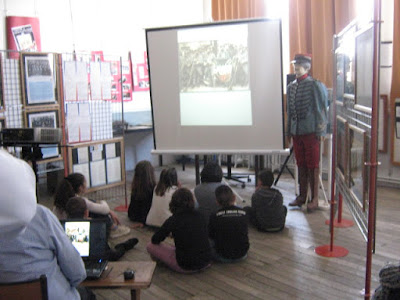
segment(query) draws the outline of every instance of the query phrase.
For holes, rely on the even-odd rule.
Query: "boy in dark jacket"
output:
[[[251,207],[246,207],[244,208],[248,214],[250,222],[260,231],[273,232],[278,232],[284,229],[287,209],[283,204],[283,198],[281,193],[276,189],[271,188],[274,181],[274,177],[272,172],[268,170],[261,170],[258,175],[257,187],[255,192],[252,196],[251,203]]]
[[[218,261],[227,263],[241,260],[246,258],[249,247],[248,230],[248,219],[245,211],[235,205],[235,196],[229,186],[221,185],[215,191],[217,202],[221,208],[215,213],[210,216],[209,225],[209,237],[212,241],[213,247],[213,258]]]

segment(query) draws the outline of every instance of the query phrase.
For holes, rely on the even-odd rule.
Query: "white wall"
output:
[[[106,54],[126,57],[131,50],[133,63],[140,63],[144,62],[143,54],[146,50],[145,29],[155,27],[175,26],[200,23],[211,21],[211,0],[111,0],[0,0],[0,49],[7,49],[5,21],[6,16],[15,16],[38,17],[40,24],[42,52],[72,53],[74,50],[78,52],[102,51]],[[127,141],[128,146],[137,145],[131,149],[136,154],[131,158],[127,155],[128,171],[140,159],[150,159],[150,151],[152,147],[152,136],[151,134],[136,145],[136,141]],[[123,106],[125,111],[150,111],[150,105],[149,92],[134,92],[132,101]],[[165,157],[164,161],[168,163],[172,162],[173,157]]]
[[[4,16],[37,16],[40,20],[42,44],[42,51],[57,52],[85,51],[102,50],[108,54],[127,55],[128,50],[134,53],[140,52],[141,57],[145,46],[144,29],[150,27],[159,27],[200,23],[205,20],[209,20],[209,16],[204,17],[205,10],[209,10],[207,0],[166,0],[112,0],[27,0],[0,0],[0,7],[3,20],[0,26],[4,33]],[[3,33],[0,45],[1,49],[7,48]]]
[[[17,0],[0,0],[0,15],[1,19],[0,26],[0,49],[6,49],[6,41],[5,16],[17,16],[38,17],[40,22],[42,52],[84,52],[101,50],[106,54],[120,55],[127,59],[128,52],[131,51],[133,63],[140,63],[144,61],[143,54],[146,49],[145,28],[192,24],[210,20],[211,12],[210,0],[144,0]],[[150,111],[149,93],[144,93],[133,93],[134,101],[128,102],[125,108],[126,111]]]

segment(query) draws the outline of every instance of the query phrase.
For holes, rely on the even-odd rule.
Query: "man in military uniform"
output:
[[[289,203],[289,206],[297,206],[301,207],[306,201],[308,185],[310,184],[312,200],[307,206],[307,210],[311,212],[318,208],[319,172],[320,142],[326,132],[327,122],[327,91],[325,86],[319,81],[313,78],[308,74],[311,67],[311,55],[307,54],[296,54],[293,63],[296,75],[296,79],[288,85],[287,92],[287,136],[293,140],[293,147],[299,172],[299,177],[300,193],[295,200]]]

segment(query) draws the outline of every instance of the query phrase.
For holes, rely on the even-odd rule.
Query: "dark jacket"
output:
[[[308,75],[308,77],[300,81],[296,80],[292,82],[288,85],[287,92],[287,135],[289,136],[310,134],[314,133],[318,136],[325,136],[327,125],[327,117],[328,95],[327,90],[324,84]]]
[[[286,210],[283,204],[283,198],[281,193],[277,189],[271,188],[258,188],[252,196],[251,202],[252,204],[252,208],[254,212],[257,226],[260,230],[267,230],[275,228],[280,228],[285,225],[286,214]]]
[[[153,189],[149,189],[145,194],[146,195],[141,196],[136,193],[132,193],[131,198],[130,204],[128,210],[128,216],[131,221],[138,222],[145,224],[147,216],[151,207],[153,194]]]
[[[210,263],[211,259],[211,250],[208,238],[207,230],[205,221],[199,212],[192,210],[187,210],[176,213],[166,220],[159,230],[152,236],[152,244],[160,244],[171,232],[174,239],[176,250],[176,259],[180,267],[187,270],[195,270],[202,269]]]
[[[220,209],[215,213],[210,216],[209,225],[209,236],[215,243],[215,251],[221,256],[228,259],[237,259],[246,255],[249,248],[248,229],[248,220],[245,210],[235,206],[231,206],[226,208]]]

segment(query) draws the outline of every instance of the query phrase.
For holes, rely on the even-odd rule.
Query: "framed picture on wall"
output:
[[[3,67],[2,56],[0,53],[0,112],[4,111],[5,109],[4,99],[3,88],[4,77],[3,74]]]
[[[360,207],[365,211],[366,204],[368,187],[367,182],[367,168],[365,164],[367,160],[368,150],[367,140],[367,136],[366,131],[355,126],[350,124],[349,127],[349,147],[350,151],[349,160],[349,187],[352,193],[354,198]]]
[[[400,166],[400,98],[392,98],[391,101],[390,105],[391,121],[391,134],[390,132],[391,141],[390,139],[391,145],[391,161],[393,165]]]
[[[373,72],[374,36],[373,35],[373,27],[372,25],[366,29],[360,32],[356,37],[356,98],[355,103],[361,106],[372,108],[372,94]]]
[[[57,128],[58,122],[58,111],[53,110],[51,111],[29,111],[27,112],[27,116],[28,126],[31,128],[41,127],[48,128]]]
[[[55,68],[55,54],[37,53],[21,53],[21,62],[23,78],[23,94],[25,105],[39,105],[56,103],[57,101],[56,90],[57,84]]]
[[[26,112],[26,123],[29,128],[58,128],[59,120],[59,115],[58,110],[39,110],[35,111],[31,110]],[[46,147],[41,147],[41,151],[43,156],[42,158],[45,159],[59,156],[60,152],[58,147],[55,143],[54,145],[46,145]]]
[[[336,165],[339,172],[347,183],[348,176],[348,122],[343,118],[337,115],[337,137],[336,142],[337,140],[336,147]]]
[[[388,96],[386,95],[381,95],[380,97],[379,104],[378,133],[378,148],[379,152],[383,153],[387,153],[388,135]]]

